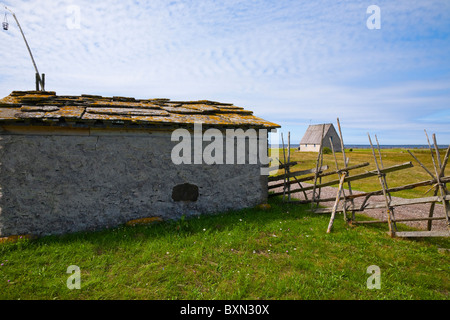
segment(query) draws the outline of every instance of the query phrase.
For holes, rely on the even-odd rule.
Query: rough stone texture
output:
[[[160,217],[164,220],[205,213],[216,213],[258,205],[267,200],[267,177],[261,176],[259,164],[232,165],[228,164],[201,165],[189,164],[174,165],[171,159],[171,151],[176,142],[171,142],[171,132],[163,132],[132,134],[102,134],[100,130],[94,135],[26,135],[0,134],[0,236],[30,234],[39,236],[113,227],[134,219],[149,217]],[[186,183],[198,186],[199,190],[198,200],[194,202],[174,201],[172,197],[173,187]]]

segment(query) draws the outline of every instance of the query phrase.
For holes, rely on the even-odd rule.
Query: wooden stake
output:
[[[440,163],[440,171],[438,175],[438,177],[434,177],[434,175],[408,150],[407,150],[409,153],[419,164],[433,179],[435,181],[438,183],[438,184],[442,182],[440,180],[444,173],[447,162],[449,158],[450,152],[450,145],[447,150],[446,154],[442,163]],[[429,218],[433,217],[435,206],[435,202],[434,202],[430,204],[429,214]],[[431,231],[432,225],[432,220],[428,220],[427,227],[428,231]],[[439,191],[439,186],[435,186],[434,196],[438,196],[437,195]],[[435,145],[437,145],[435,135],[433,135],[433,137]],[[428,140],[428,143],[430,148],[430,152],[432,153],[431,146]],[[440,161],[440,156],[439,158],[439,163]],[[433,158],[433,162],[434,164],[434,160]],[[439,153],[436,154],[439,155]],[[427,138],[428,139],[428,135]]]
[[[384,167],[382,160],[382,157],[379,143],[377,137],[377,135],[375,135],[375,137],[377,144],[379,156],[380,160],[381,168],[385,168]]]
[[[347,169],[349,159],[346,158],[343,137],[340,124],[339,118],[337,118],[337,123],[340,137],[342,153],[343,155],[344,164],[344,168]],[[349,182],[347,182],[349,193],[349,195],[353,195],[352,190],[351,183]],[[354,201],[355,200],[351,199],[351,206],[354,207]],[[353,211],[352,213],[352,218],[350,219],[355,219],[355,215]],[[347,170],[347,175],[348,177],[349,173]]]
[[[442,202],[444,207],[444,210],[446,214],[447,225],[447,229],[450,230],[450,223],[449,219],[450,213],[450,203],[446,200],[445,199],[446,194],[446,190],[443,183],[441,181],[441,174],[443,166],[441,162],[435,134],[433,134],[434,147],[436,152],[437,157],[440,171],[438,173],[438,170],[436,166],[435,168],[436,172],[436,176],[438,183],[440,193],[443,200]]]
[[[327,233],[330,233],[333,225],[337,208],[340,198],[343,187],[343,184],[345,179],[346,173],[344,172],[341,176],[337,194],[336,197],[335,204],[334,204],[330,220],[327,231]]]
[[[384,182],[385,182],[383,178],[386,176],[382,174],[378,165],[378,164],[375,153],[370,136],[369,132],[368,134],[369,140],[374,158],[378,173],[378,175],[383,192],[383,193],[385,200],[385,205],[387,213],[387,215],[389,223],[389,232],[391,237],[395,236],[394,235],[394,232],[392,223],[391,210],[389,204],[389,200],[386,192],[386,188]]]
[[[323,140],[324,134],[325,126],[323,123],[322,127],[322,131],[320,143],[319,152],[316,162],[316,169],[314,181],[313,192],[313,201],[311,204],[311,210],[313,210],[314,202],[316,199],[316,187],[318,175],[318,171],[320,160],[322,153]],[[318,206],[318,203],[317,204]]]
[[[286,179],[287,171],[289,167],[290,166],[287,166],[284,168],[285,172],[284,180],[283,191],[283,201],[285,200],[286,184]],[[284,144],[283,133],[281,133],[282,145],[283,149],[284,163],[287,163],[286,160],[285,148]]]
[[[288,197],[288,201],[292,200],[291,199],[290,186],[290,167],[288,167],[287,170],[287,179]],[[290,130],[288,133],[288,164],[290,161]]]
[[[329,139],[333,155],[335,161],[336,169],[337,173],[338,171],[338,176],[340,180],[343,174],[347,174],[345,172],[341,174],[339,168],[335,153],[334,148],[331,137]],[[345,192],[343,189],[343,205],[344,221],[347,221],[346,206],[346,201]],[[340,195],[339,193],[339,197],[340,199]]]
[[[446,166],[450,156],[450,144],[449,147],[448,147],[445,155],[444,158],[441,168],[440,175],[438,176],[442,177],[444,174]]]
[[[375,136],[377,144],[378,152],[380,160],[380,164],[382,169],[384,168],[384,166],[382,162],[382,158],[380,146],[376,134]],[[387,182],[385,176],[383,177],[386,190],[390,189],[389,188],[387,184]],[[389,201],[393,201],[392,200],[391,196],[389,192],[387,192],[389,199]]]
[[[411,153],[410,150],[407,150],[407,151],[419,164],[435,181],[435,178],[433,174],[422,164],[418,158],[414,156],[415,155]]]
[[[430,154],[431,152],[432,162],[435,169],[436,177],[435,176],[436,181],[440,181],[437,178],[438,174],[437,169],[437,167],[434,155],[430,142],[429,137],[428,139],[428,135],[426,131],[427,130],[424,130],[426,135],[427,141],[429,146]]]
[[[342,152],[344,160],[344,164],[346,162],[346,158],[344,145],[342,132],[341,129],[339,118],[337,118],[337,123],[340,137],[341,145]]]
[[[431,218],[432,218],[434,214],[435,202],[432,202],[430,206],[428,218],[429,217],[430,219],[427,224],[427,230],[430,231],[431,231],[432,226],[432,222]],[[437,196],[439,188],[437,186],[434,191],[434,196]]]
[[[440,169],[442,166],[440,155],[438,148],[436,137],[436,136],[434,133],[432,136],[433,140],[436,153],[437,161],[438,159],[438,165]]]
[[[445,200],[446,191],[442,182],[441,184],[440,176],[441,172],[440,171],[438,172],[437,166],[434,157],[433,152],[426,130],[425,131],[425,132],[431,153],[436,174],[436,180],[438,183],[439,190],[443,201],[444,210],[446,215],[447,225],[447,229],[450,230],[450,223],[449,219],[450,211],[450,206],[449,202]],[[434,147],[437,155],[439,155],[439,153],[436,141],[435,135],[433,133]],[[442,165],[440,162],[440,155],[438,158],[438,163],[441,164],[440,168],[438,169],[442,170]]]
[[[336,170],[339,171],[339,168],[337,160],[335,153],[334,148],[331,137],[329,137],[329,139],[333,155],[335,162]]]
[[[321,146],[320,159],[320,163],[319,167],[322,167],[323,165],[323,159],[324,155],[323,151],[324,135],[322,134]],[[318,191],[318,195],[317,199],[320,199],[321,195],[321,188],[319,188]],[[320,175],[318,175],[319,181],[319,186],[322,182],[322,176]],[[317,201],[316,205],[316,209],[319,205],[319,204]]]

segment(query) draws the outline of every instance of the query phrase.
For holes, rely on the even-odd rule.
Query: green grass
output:
[[[406,162],[412,162],[414,167],[386,174],[386,178],[389,187],[395,187],[423,181],[430,180],[431,178],[412,156],[404,149],[396,148],[398,149],[382,149],[381,154],[384,167],[402,164]],[[349,171],[351,176],[368,171],[376,170],[373,154],[371,149],[345,149],[346,157],[350,158],[349,166],[369,162],[369,166]],[[318,153],[314,152],[299,152],[295,149],[291,149],[291,161],[296,161],[299,163],[291,168],[291,172],[315,168]],[[367,192],[381,190],[380,182],[377,176],[372,177],[351,182],[352,189]],[[392,193],[393,196],[408,198],[416,198],[428,196],[432,196],[434,191],[430,190],[431,185],[408,190]],[[434,174],[434,170],[433,161],[429,149],[411,149],[410,151]],[[328,171],[336,170],[335,160],[333,154],[324,154],[323,165],[328,165]],[[339,168],[343,168],[343,158],[342,153],[338,152],[336,156],[338,162]],[[337,175],[331,175],[322,179],[322,182],[325,182],[338,179]],[[445,176],[450,176],[450,164],[448,164],[445,171]],[[440,149],[440,154],[441,160],[443,160],[446,150]],[[283,151],[278,149],[279,158],[283,161]],[[378,163],[381,167],[378,151],[376,149],[376,155]],[[279,170],[278,174],[285,172]],[[271,149],[272,154],[276,149]]]
[[[267,210],[254,208],[215,215],[197,217],[180,221],[170,221],[135,227],[124,226],[99,232],[81,233],[0,244],[0,299],[190,299],[194,300],[231,299],[371,299],[420,299],[447,300],[449,291],[449,253],[438,248],[449,248],[449,240],[440,238],[417,240],[393,239],[388,236],[386,225],[349,227],[338,215],[331,234],[325,233],[330,216],[310,214],[306,206],[287,205],[276,198],[270,200],[271,208]],[[66,271],[71,264],[81,268],[81,290],[69,290],[65,284],[69,276]],[[365,272],[372,264],[381,268],[381,290],[369,290],[366,285],[369,275]]]

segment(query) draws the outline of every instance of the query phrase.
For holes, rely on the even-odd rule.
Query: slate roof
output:
[[[59,96],[54,92],[48,91],[44,92],[38,91],[13,91],[10,95],[0,100],[0,124],[43,125],[78,127],[94,126],[115,127],[119,126],[142,127],[169,127],[190,125],[199,122],[207,126],[224,127],[279,128],[279,125],[254,116],[253,112],[229,103],[223,103],[205,100],[197,101],[172,101],[168,99],[138,99],[126,97],[105,97],[94,95],[68,96]]]

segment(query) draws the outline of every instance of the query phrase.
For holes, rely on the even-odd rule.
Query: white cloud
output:
[[[73,0],[61,1],[41,1],[6,2],[18,15],[41,73],[46,73],[48,89],[61,94],[80,94],[127,95],[139,97],[165,97],[173,99],[202,99],[223,100],[245,106],[259,115],[298,132],[304,130],[291,124],[300,123],[334,121],[337,115],[342,117],[349,128],[390,130],[395,126],[399,132],[424,125],[439,128],[441,134],[450,143],[450,131],[438,123],[447,118],[427,114],[440,115],[450,102],[450,63],[448,59],[450,22],[445,14],[450,8],[449,1],[377,1],[381,9],[382,30],[371,31],[366,28],[366,9],[369,4],[358,1],[299,1],[239,0],[217,1],[210,0],[98,1]],[[33,89],[34,85],[34,70],[20,34],[10,16],[11,29],[0,33],[0,39],[3,49],[0,53],[0,96],[5,96],[13,90]],[[69,5],[80,6],[80,29],[68,29],[67,20],[72,18],[67,11]]]

